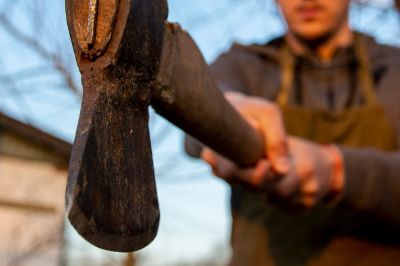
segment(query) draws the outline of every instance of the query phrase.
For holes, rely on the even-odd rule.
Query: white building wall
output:
[[[65,185],[67,173],[66,169],[59,169],[52,164],[44,162],[24,160],[4,156],[0,155],[0,265],[5,266],[12,265],[25,266],[52,266],[59,265],[63,240],[64,202]]]

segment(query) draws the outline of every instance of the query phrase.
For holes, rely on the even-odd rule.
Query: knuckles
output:
[[[246,113],[254,113],[254,115],[269,115],[267,116],[275,115],[280,116],[281,112],[280,107],[275,103],[256,96],[247,96],[240,93],[234,92],[226,92],[224,95],[227,100],[236,108]]]
[[[268,115],[280,116],[281,114],[280,108],[279,108],[277,104],[270,102],[265,102],[263,108]]]

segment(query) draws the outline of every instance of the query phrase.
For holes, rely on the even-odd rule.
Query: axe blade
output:
[[[159,209],[156,190],[148,125],[148,107],[150,103],[151,83],[157,73],[167,9],[165,0],[110,0],[106,1],[88,0],[67,0],[66,5],[68,25],[78,65],[81,72],[84,91],[82,106],[70,163],[66,194],[66,210],[68,219],[81,236],[97,247],[113,251],[126,252],[136,251],[149,244],[156,235],[159,223]]]
[[[156,235],[159,223],[159,212],[152,160],[151,146],[147,124],[148,120],[147,108],[137,108],[137,106],[119,101],[115,102],[110,101],[110,96],[100,92],[105,83],[84,94],[80,121],[78,126],[75,143],[72,152],[67,188],[66,206],[68,218],[77,231],[87,240],[96,246],[107,250],[128,252],[140,249],[150,243]]]

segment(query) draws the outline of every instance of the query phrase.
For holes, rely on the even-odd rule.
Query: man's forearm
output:
[[[367,211],[376,216],[395,222],[400,222],[400,213],[398,209],[400,202],[400,152],[384,152],[374,149],[360,149],[345,147],[340,147],[343,154],[345,169],[346,183],[343,195],[343,202],[358,209]]]

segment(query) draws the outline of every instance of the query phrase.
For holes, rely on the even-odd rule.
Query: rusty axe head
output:
[[[84,238],[98,247],[114,251],[132,251],[140,249],[152,241],[157,232],[159,220],[159,212],[156,192],[148,127],[148,106],[150,102],[151,88],[150,83],[157,73],[162,44],[165,20],[167,16],[167,7],[166,0],[66,0],[67,20],[77,62],[82,75],[82,81],[84,89],[82,107],[71,158],[66,195],[66,207],[67,215],[71,223]]]

